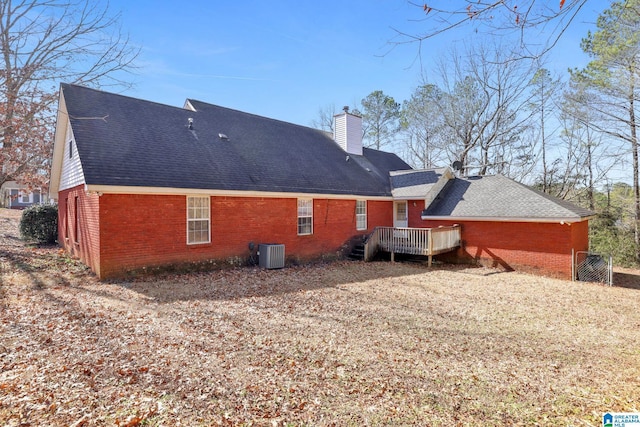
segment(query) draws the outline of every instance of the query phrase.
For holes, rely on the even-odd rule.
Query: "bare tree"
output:
[[[599,17],[597,23],[598,30],[589,34],[582,42],[582,49],[591,56],[592,60],[585,69],[572,71],[572,78],[590,87],[598,98],[589,99],[589,105],[599,113],[600,120],[590,124],[612,139],[627,144],[632,162],[634,201],[634,233],[636,249],[636,258],[640,262],[640,159],[637,129],[640,124],[636,116],[637,102],[640,96],[640,22],[640,0],[615,1]]]
[[[560,104],[560,113],[559,117],[562,128],[560,136],[561,144],[556,147],[557,151],[565,153],[566,163],[561,167],[562,159],[558,157],[554,163],[554,168],[549,168],[548,192],[562,198],[580,197],[581,193],[585,193],[586,203],[590,209],[595,210],[595,193],[597,185],[606,182],[608,174],[615,163],[621,160],[620,149],[610,144],[603,144],[604,133],[599,130],[597,123],[603,118],[597,107],[598,95],[580,79],[571,79]],[[563,174],[557,173],[561,168],[565,169]]]
[[[2,52],[0,63],[0,121],[2,141],[0,145],[0,185],[9,180],[17,180],[29,185],[45,186],[53,141],[52,132],[55,118],[51,110],[57,98],[58,85],[60,81],[95,86],[124,85],[123,72],[131,71],[139,50],[131,45],[128,38],[120,32],[119,15],[111,15],[107,6],[93,0],[0,0],[0,45]]]
[[[552,113],[556,103],[557,93],[560,86],[560,81],[552,76],[548,69],[543,68],[539,68],[535,73],[530,83],[532,90],[532,98],[530,106],[534,115],[537,119],[537,139],[539,143],[540,161],[542,169],[541,178],[542,192],[548,192],[550,186],[549,175],[549,164],[548,157],[550,146],[550,140],[552,135],[547,132],[549,117]]]
[[[473,0],[437,2],[433,1],[417,2],[411,0],[407,3],[415,8],[415,18],[411,20],[422,28],[416,33],[396,29],[398,37],[393,43],[397,44],[416,43],[421,47],[423,41],[436,38],[440,34],[467,27],[471,27],[477,32],[503,37],[517,37],[520,53],[517,58],[526,58],[537,59],[554,47],[588,0],[558,0],[551,2],[544,0],[526,0],[520,1],[506,0],[484,1]]]
[[[335,104],[329,104],[325,106],[318,109],[318,115],[316,119],[312,120],[310,125],[314,128],[333,133],[334,129],[334,116],[336,113]]]
[[[454,51],[440,65],[439,74],[446,96],[442,98],[441,110],[448,133],[451,160],[460,160],[465,170],[476,169],[479,174],[494,173],[514,174],[519,163],[522,168],[531,158],[530,154],[531,146],[520,138],[529,123],[531,113],[524,107],[531,101],[528,86],[533,70],[525,61],[505,61],[505,50],[498,46],[491,49],[480,46],[468,50],[463,59]]]
[[[402,133],[405,139],[404,149],[409,163],[418,168],[432,168],[446,164],[445,128],[442,114],[439,107],[445,94],[434,84],[425,84],[420,86],[415,90],[410,99],[403,103],[401,114],[401,123]]]

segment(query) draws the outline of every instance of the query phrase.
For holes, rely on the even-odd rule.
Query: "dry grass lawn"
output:
[[[28,248],[15,238],[18,214],[0,211],[0,426],[136,426],[253,425],[257,426],[506,425],[600,425],[603,411],[640,412],[640,281],[627,270],[622,287],[554,280],[527,275],[461,267],[428,268],[417,264],[344,262],[269,271],[252,268],[145,279],[131,282],[100,283],[79,264],[54,248]]]

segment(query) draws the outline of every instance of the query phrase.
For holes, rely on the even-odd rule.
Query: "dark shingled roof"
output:
[[[395,171],[390,174],[392,189],[393,198],[406,199],[420,199],[425,197],[442,176],[445,170],[443,167],[438,169],[402,171]]]
[[[348,155],[323,131],[196,101],[188,100],[197,111],[174,107],[65,83],[61,86],[87,185],[100,185],[225,190],[390,196],[389,171],[411,168],[394,154],[365,149],[362,156]],[[193,130],[188,129],[188,121],[193,118]],[[228,139],[220,138],[220,134],[226,135]]]
[[[571,203],[551,196],[533,189],[501,175],[476,177],[459,178],[449,181],[437,198],[426,211],[422,212],[423,217],[480,218],[549,219],[577,220],[595,215],[592,211],[577,206]]]

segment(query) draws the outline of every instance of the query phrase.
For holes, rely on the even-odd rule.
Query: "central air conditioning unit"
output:
[[[284,244],[259,244],[259,250],[258,254],[259,258],[259,266],[263,268],[270,269],[274,269],[283,268],[285,259],[285,248]]]

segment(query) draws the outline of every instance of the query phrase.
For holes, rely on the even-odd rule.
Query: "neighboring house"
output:
[[[47,203],[48,199],[47,194],[38,189],[36,189],[29,191],[26,187],[19,184],[15,181],[6,181],[0,188],[0,207],[12,209],[23,209],[34,204],[38,204]]]
[[[50,189],[59,206],[59,242],[64,248],[87,263],[100,278],[115,277],[146,268],[195,262],[239,263],[254,255],[258,243],[283,243],[289,261],[301,261],[341,255],[355,237],[370,234],[378,227],[427,227],[457,223],[462,225],[462,247],[453,253],[457,256],[568,277],[571,271],[571,251],[588,249],[587,224],[592,213],[531,190],[504,177],[458,178],[451,170],[417,171],[393,154],[362,147],[362,118],[345,112],[336,116],[334,138],[321,131],[192,100],[179,108],[72,85],[61,85]],[[487,203],[497,205],[494,211],[483,211]]]

